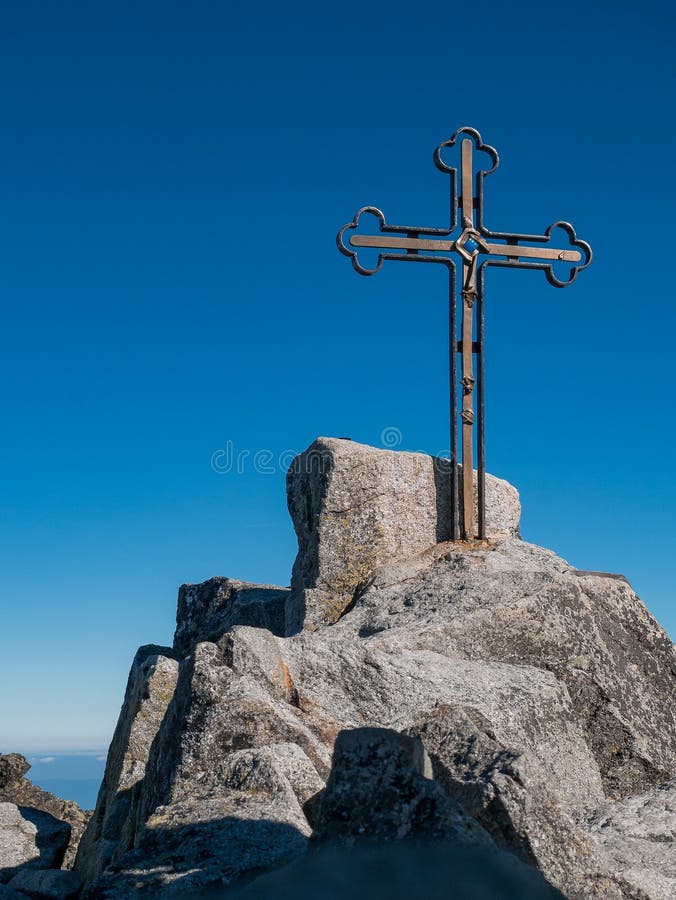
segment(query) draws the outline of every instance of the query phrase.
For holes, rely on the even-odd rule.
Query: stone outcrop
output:
[[[266,585],[258,585],[221,577],[216,577],[199,584],[184,584],[179,590],[177,610],[177,622],[174,640],[174,650],[183,656],[187,655],[198,642],[216,641],[229,629],[237,625],[244,625],[267,629],[274,634],[284,635],[285,631],[285,607],[290,590]]]
[[[91,888],[91,897],[113,896],[124,887],[131,891],[171,890],[172,883],[180,877],[180,890],[195,889],[219,882],[227,883],[241,875],[290,861],[304,851],[311,830],[304,808],[322,788],[330,765],[330,751],[299,717],[294,706],[277,698],[269,680],[234,671],[226,662],[226,655],[216,644],[200,642],[180,665],[175,693],[152,744],[133,815],[105,873]],[[239,655],[228,640],[226,651],[235,663]],[[194,866],[196,852],[206,864]],[[147,874],[139,874],[140,863],[144,862]]]
[[[80,843],[75,863],[75,870],[86,882],[94,879],[120,854],[132,845],[136,831],[136,812],[150,749],[174,693],[178,674],[178,663],[171,650],[151,645],[140,647],[132,664],[123,705],[107,758],[105,773],[89,828]]]
[[[73,863],[78,844],[85,830],[90,815],[82,809],[75,802],[63,800],[35,785],[24,776],[30,769],[30,763],[19,753],[0,755],[0,802],[12,803],[24,808],[42,812],[69,825],[70,835],[63,862],[65,867],[70,868]]]
[[[292,593],[287,606],[287,633],[335,622],[354,599],[355,594],[380,564],[413,556],[451,537],[449,461],[417,453],[381,450],[340,439],[320,438],[292,462],[287,477],[288,505],[298,540],[299,550],[292,572]],[[488,474],[486,485],[487,531],[489,535],[518,535],[521,504],[516,490],[506,482]]]
[[[503,481],[488,478],[489,541],[466,544],[449,543],[444,468],[430,457],[364,448],[351,442],[320,439],[293,464],[288,480],[289,505],[300,545],[290,589],[218,579],[181,588],[174,650],[144,649],[134,663],[99,802],[78,856],[77,870],[87,879],[86,897],[171,896],[183,891],[232,886],[272,868],[289,865],[285,874],[263,876],[259,884],[292,886],[320,875],[319,857],[349,843],[368,883],[363,843],[377,855],[396,842],[398,858],[437,852],[419,845],[422,839],[442,845],[446,860],[459,850],[484,873],[512,868],[518,896],[658,900],[673,895],[671,860],[676,813],[672,799],[676,760],[676,650],[623,577],[577,570],[553,553],[520,540],[518,494]]]

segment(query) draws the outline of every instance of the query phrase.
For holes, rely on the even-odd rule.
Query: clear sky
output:
[[[440,452],[447,449],[446,281],[442,267],[389,264],[374,278],[360,278],[335,248],[335,232],[362,204],[378,204],[392,222],[446,225],[447,179],[432,164],[432,150],[460,125],[474,125],[501,154],[500,170],[486,181],[486,224],[493,229],[541,232],[552,220],[569,219],[594,249],[595,261],[571,288],[556,291],[539,272],[490,270],[487,285],[487,468],[517,485],[522,494],[524,537],[554,549],[579,568],[624,572],[671,635],[676,634],[676,483],[674,477],[674,273],[669,242],[675,197],[674,12],[671,3],[504,3],[456,4],[410,3],[28,2],[3,4],[0,16],[0,258],[2,414],[0,750],[105,746],[115,725],[131,657],[140,643],[171,643],[178,585],[219,575],[287,585],[296,544],[286,509],[281,454],[301,450],[322,433],[379,445],[384,428],[399,429],[402,449]],[[227,450],[250,453],[239,472],[215,472],[212,457]],[[273,457],[270,474],[255,471],[252,455],[267,449]]]

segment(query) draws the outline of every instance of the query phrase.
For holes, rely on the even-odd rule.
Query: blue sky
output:
[[[447,445],[446,306],[442,267],[389,265],[373,278],[359,278],[335,248],[335,232],[364,203],[379,205],[392,222],[446,225],[448,183],[432,164],[432,150],[460,125],[473,124],[501,154],[501,168],[486,181],[485,223],[491,228],[541,233],[552,220],[569,219],[595,250],[594,263],[570,289],[554,290],[540,273],[490,271],[487,286],[487,441],[489,470],[515,483],[522,493],[524,537],[553,548],[579,567],[624,572],[671,635],[675,635],[674,335],[676,316],[668,241],[675,198],[674,15],[671,5],[587,4],[479,4],[476,24],[451,5],[285,3],[6,3],[0,14],[0,257],[2,413],[0,553],[3,567],[0,750],[105,747],[114,727],[131,658],[138,644],[171,642],[178,585],[218,574],[286,585],[295,551],[279,459],[325,433],[379,445],[384,428],[399,429],[402,449],[443,452]],[[212,456],[229,448],[246,456],[242,473],[214,471]],[[273,457],[272,474],[255,472],[252,455],[267,449]]]

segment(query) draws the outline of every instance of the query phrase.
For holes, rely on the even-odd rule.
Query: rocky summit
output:
[[[588,898],[672,900],[676,894],[676,649],[622,575],[577,570],[550,551],[520,540],[518,492],[507,482],[487,476],[487,541],[463,544],[449,542],[447,462],[420,454],[375,449],[344,440],[320,438],[292,463],[287,480],[288,504],[300,547],[288,588],[221,578],[180,588],[174,647],[141,647],[134,659],[95,812],[79,844],[73,869],[86,898],[201,896],[325,898],[387,896],[391,898]],[[22,881],[14,867],[8,888],[17,896],[39,896],[45,874]],[[14,809],[3,820],[20,845]]]

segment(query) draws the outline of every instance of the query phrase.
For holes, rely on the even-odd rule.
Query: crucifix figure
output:
[[[542,269],[551,286],[564,287],[572,283],[579,272],[590,264],[593,255],[590,246],[577,238],[574,228],[567,222],[555,222],[541,235],[495,232],[486,228],[483,221],[483,180],[498,168],[498,151],[484,144],[478,130],[463,126],[448,140],[438,146],[433,157],[437,168],[450,175],[450,226],[446,228],[388,225],[383,213],[377,207],[365,206],[338,232],[337,241],[339,250],[351,258],[355,270],[362,275],[374,275],[386,260],[442,263],[449,271],[449,328],[451,447],[450,465],[451,485],[451,540],[485,539],[484,338],[484,284],[486,266],[496,266]],[[457,168],[447,164],[441,157],[445,150],[455,146],[461,137],[461,159],[459,184]],[[370,269],[358,260],[359,248],[375,248],[379,251],[377,264]],[[379,234],[357,233],[364,213],[376,218]],[[550,244],[554,229],[560,229],[570,245],[562,250]],[[490,168],[475,171],[474,156],[477,151],[487,154],[491,162]],[[476,433],[478,522],[474,518],[474,439]],[[461,262],[461,278],[457,300],[456,260]],[[462,435],[460,459],[458,453],[458,432]],[[462,465],[462,484],[458,478],[458,463]],[[460,359],[460,376],[458,380],[458,355]],[[460,338],[456,338],[459,318]]]

